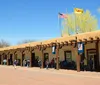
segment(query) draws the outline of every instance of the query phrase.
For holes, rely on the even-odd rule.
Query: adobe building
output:
[[[50,62],[53,58],[56,59],[56,69],[62,68],[61,67],[60,65],[59,67],[59,62],[66,60],[70,62],[71,61],[75,62],[76,67],[75,68],[79,73],[80,69],[80,63],[83,58],[84,60],[84,56],[87,60],[87,64],[89,61],[91,57],[93,60],[93,67],[95,71],[99,71],[100,69],[100,31],[93,31],[95,32],[90,32],[84,33],[68,36],[61,37],[40,42],[33,42],[25,44],[14,46],[7,47],[1,48],[0,49],[0,62],[1,66],[3,64],[3,60],[6,59],[7,61],[7,65],[13,65],[14,60],[17,59],[19,61],[18,64],[19,66],[23,66],[23,62],[24,58],[25,60],[29,59],[30,61],[30,67],[34,67],[37,66],[36,63],[36,59],[41,59],[42,63],[42,68],[44,68],[45,67],[44,62],[45,62],[47,58],[49,61]],[[79,43],[83,43],[84,47],[84,49],[83,53],[79,54],[78,53],[78,44],[81,44]],[[52,50],[54,46],[54,49],[55,53],[52,53]]]

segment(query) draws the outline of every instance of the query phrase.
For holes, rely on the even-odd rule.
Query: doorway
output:
[[[46,65],[45,65],[47,58],[49,61],[49,53],[44,53],[44,67],[46,67]]]
[[[0,65],[1,63],[1,54],[0,56]]]
[[[32,53],[31,56],[31,65],[32,67],[35,66],[35,53]]]
[[[3,58],[3,65],[7,65],[7,55],[5,54]]]
[[[23,62],[25,58],[25,54],[22,54],[22,67],[23,65],[24,67]]]
[[[97,57],[96,49],[90,49],[88,50],[87,51],[87,60],[89,65],[89,60],[92,59],[93,61],[93,69],[95,72],[98,68],[97,60],[98,62]]]
[[[10,54],[9,63],[9,65],[13,65],[13,56],[14,55]]]

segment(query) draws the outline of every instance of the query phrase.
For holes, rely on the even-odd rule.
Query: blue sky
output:
[[[68,13],[69,13],[73,12],[73,4],[75,4],[75,7],[83,8],[85,10],[87,9],[91,11],[92,15],[95,15],[98,19],[100,24],[100,13],[97,12],[97,9],[100,8],[100,1],[98,0],[0,0],[0,39],[3,39],[7,41],[13,45],[17,44],[18,42],[26,39],[37,40],[43,40],[51,38],[59,37],[60,35],[60,31],[58,25],[58,12],[65,13],[66,13],[66,9]]]

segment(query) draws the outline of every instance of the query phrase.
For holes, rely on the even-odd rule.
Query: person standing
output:
[[[93,71],[93,62],[92,58],[90,58],[89,63],[90,71]]]
[[[88,59],[84,58],[84,71],[88,70],[87,69],[87,60]]]
[[[31,66],[30,65],[30,60],[28,58],[27,63],[27,67]]]
[[[54,67],[56,70],[57,58],[55,58],[54,63]]]
[[[40,59],[38,62],[39,67],[41,68],[41,63],[42,63]]]
[[[26,63],[25,58],[23,61],[23,67],[24,67]]]
[[[54,68],[54,57],[51,61],[51,68]]]
[[[5,65],[7,65],[7,60],[5,58],[3,61],[4,66]]]
[[[81,69],[83,72],[84,70],[84,60],[82,59],[80,63]]]
[[[49,63],[48,58],[46,61],[46,69],[48,69]]]
[[[16,70],[17,63],[16,59],[14,62],[14,67]]]

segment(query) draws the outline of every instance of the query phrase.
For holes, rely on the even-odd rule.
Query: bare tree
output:
[[[17,43],[19,44],[23,44],[33,42],[35,42],[35,40],[24,40],[20,42]]]
[[[6,47],[10,46],[9,42],[6,41],[2,39],[0,41],[0,48]]]

